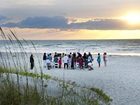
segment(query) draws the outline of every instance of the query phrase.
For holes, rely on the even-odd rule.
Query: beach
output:
[[[94,59],[93,65],[94,69],[94,70],[89,71],[88,69],[80,69],[78,68],[73,70],[71,69],[65,69],[62,67],[61,69],[57,68],[52,68],[51,70],[47,70],[47,68],[43,68],[42,54],[34,54],[34,56],[36,60],[35,68],[32,70],[29,69],[29,59],[24,60],[27,61],[26,64],[25,65],[24,63],[22,58],[19,58],[23,63],[21,63],[23,66],[26,65],[27,69],[28,67],[28,72],[39,73],[40,75],[40,67],[37,60],[38,57],[41,64],[42,64],[41,67],[43,74],[47,74],[54,78],[59,78],[57,79],[63,80],[69,82],[69,81],[74,82],[79,85],[83,87],[87,87],[90,88],[95,87],[103,90],[106,94],[110,96],[113,100],[111,103],[111,105],[139,105],[140,101],[139,99],[140,95],[140,81],[139,83],[140,78],[139,73],[140,75],[140,56],[130,56],[126,55],[124,56],[117,55],[119,56],[112,55],[108,56],[107,66],[105,67],[102,61],[100,69],[97,64],[96,57],[98,55],[93,55]],[[57,86],[53,87],[53,85],[51,82],[51,94],[56,94],[52,91],[56,91],[57,89],[56,90]],[[12,61],[11,59],[10,64],[14,66]],[[24,83],[25,78],[21,81]],[[29,56],[31,54],[28,54],[28,58]],[[16,57],[14,57],[15,59],[16,61]]]
[[[82,87],[86,87],[90,88],[95,87],[103,90],[106,94],[110,96],[113,100],[110,105],[139,105],[140,101],[139,99],[140,95],[140,81],[139,83],[140,78],[139,73],[140,75],[140,57],[139,40],[127,40],[125,41],[71,41],[74,43],[70,43],[70,41],[49,41],[51,42],[43,41],[34,41],[35,45],[35,49],[31,44],[27,45],[27,43],[23,43],[23,49],[19,48],[17,43],[15,41],[15,44],[11,46],[6,42],[1,41],[3,45],[6,43],[8,44],[4,47],[2,45],[0,46],[1,50],[1,54],[0,65],[4,66],[4,62],[6,64],[5,66],[11,67],[12,68],[21,66],[29,72],[37,73],[39,74],[42,72],[49,75],[53,78],[57,78],[61,80],[74,82]],[[62,52],[66,53],[73,52],[81,52],[83,55],[83,51],[87,52],[91,52],[93,55],[94,60],[93,63],[94,70],[89,71],[88,69],[81,69],[77,68],[73,70],[71,69],[65,69],[64,70],[63,65],[61,69],[55,68],[50,69],[52,70],[47,70],[47,68],[44,68],[43,63],[43,53],[45,52],[48,54],[50,52],[53,56],[55,51],[62,53]],[[107,51],[107,66],[105,67],[102,60],[101,61],[101,67],[99,68],[96,61],[98,52],[101,52],[101,59],[102,57],[103,51]],[[30,55],[33,54],[35,62],[35,68],[32,70],[30,70]],[[56,90],[57,86],[53,86],[53,82],[51,82],[51,88],[49,88],[51,92],[51,93],[55,94]],[[25,79],[23,79],[22,82],[25,83]],[[13,53],[8,53],[11,51]],[[15,78],[16,80],[16,76],[14,76]]]
[[[65,81],[72,81],[82,86],[89,87],[96,87],[104,90],[104,92],[110,96],[113,100],[111,104],[112,105],[139,105],[140,101],[139,99],[140,95],[140,81],[139,83],[140,78],[139,73],[140,75],[140,57],[136,56],[110,56],[108,59],[108,63],[107,67],[105,67],[102,65],[101,64],[101,68],[98,68],[96,61],[94,61],[94,70],[90,71],[86,70],[75,69],[77,70],[56,69],[48,70],[44,69],[43,72],[52,76],[57,77],[61,79],[65,79]]]

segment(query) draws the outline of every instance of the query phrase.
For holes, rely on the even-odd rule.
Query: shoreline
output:
[[[137,56],[140,57],[140,53],[107,53],[107,56],[133,56],[131,57],[135,56],[133,57]],[[20,52],[22,51],[18,52],[13,52],[9,53],[11,52],[6,52],[2,51],[4,52],[0,52],[1,54],[5,54],[6,53],[11,54],[12,53],[13,55],[16,54],[42,54],[43,57],[43,52]],[[92,53],[91,51],[91,53],[93,56],[99,54],[97,53]],[[55,52],[53,52],[50,54],[54,55]],[[56,52],[59,53],[63,54],[63,52]],[[68,54],[70,53],[66,53],[64,54]],[[101,56],[103,53],[102,51]],[[48,54],[49,54],[49,53],[45,52]],[[86,53],[88,53],[87,51]],[[83,54],[82,52],[81,54]],[[72,53],[73,53],[73,52],[72,51]],[[77,52],[76,51],[76,53],[77,53]],[[100,52],[99,51],[99,53],[100,53]]]

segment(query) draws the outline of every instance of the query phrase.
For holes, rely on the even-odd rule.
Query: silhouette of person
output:
[[[34,67],[34,61],[33,54],[31,54],[30,59],[30,69],[32,70]]]
[[[98,54],[97,60],[98,64],[99,68],[101,65],[101,57],[99,52]]]
[[[107,53],[105,51],[103,55],[104,66],[107,66]]]

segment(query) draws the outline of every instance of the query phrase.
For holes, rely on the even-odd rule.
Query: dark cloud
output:
[[[20,22],[16,23],[8,23],[2,26],[10,27],[14,27],[29,28],[63,28],[67,27],[68,20],[65,18],[60,16],[56,16],[54,17],[31,17],[27,18],[24,20]]]
[[[26,27],[31,28],[29,27],[33,28],[37,28],[35,27],[40,28],[45,28],[43,27],[48,28],[65,28],[67,25],[68,20],[66,18],[58,16],[54,17],[40,17],[28,18],[19,23],[19,26],[24,27]]]
[[[0,26],[3,27],[18,27],[18,23],[14,23],[8,22],[10,23],[2,24]]]
[[[24,20],[20,22],[16,23],[10,23],[4,24],[1,26],[8,27],[12,27],[29,28],[49,28],[66,29],[83,29],[100,30],[123,30],[136,29],[140,29],[140,25],[136,25],[132,27],[133,26],[128,25],[125,21],[117,19],[98,19],[87,21],[88,22],[74,23],[68,24],[68,19],[64,17],[58,16],[54,16],[56,17],[31,17],[27,18]]]
[[[99,29],[103,30],[116,29],[128,29],[128,27],[124,21],[117,19],[95,19],[97,20],[84,22],[78,23],[74,23],[70,24],[70,27],[74,28],[83,29],[96,29],[101,30]]]
[[[3,16],[0,15],[0,21],[3,21],[9,19],[7,17]]]

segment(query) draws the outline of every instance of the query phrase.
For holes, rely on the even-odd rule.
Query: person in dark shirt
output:
[[[47,57],[45,52],[43,56],[44,67],[46,67],[46,59]]]
[[[87,68],[88,68],[88,56],[85,52],[83,56],[84,63],[84,67]]]
[[[34,67],[34,61],[33,54],[31,54],[30,59],[30,69],[32,70]]]
[[[76,68],[76,53],[73,53],[72,56],[71,64],[71,68],[74,69]]]
[[[101,64],[101,57],[99,52],[97,58],[98,65],[100,68]]]

